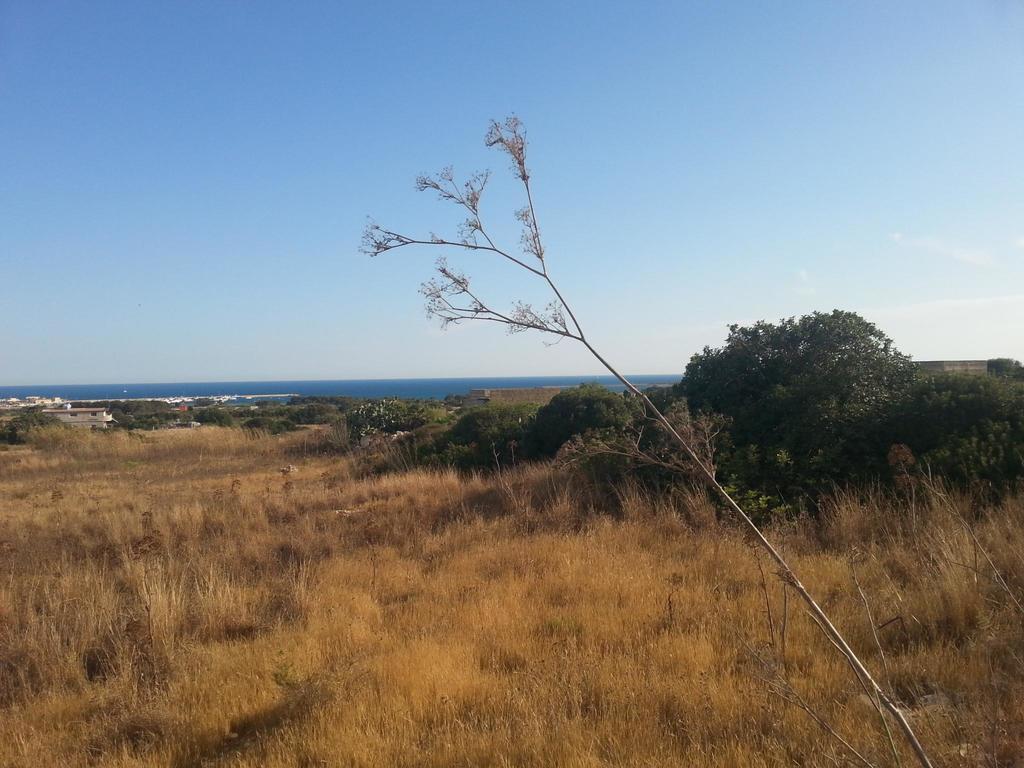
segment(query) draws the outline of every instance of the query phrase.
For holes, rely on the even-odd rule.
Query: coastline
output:
[[[0,386],[0,402],[13,398],[23,400],[32,397],[70,401],[99,401],[228,399],[235,400],[280,399],[303,396],[312,397],[346,396],[359,398],[442,399],[450,395],[463,395],[474,389],[490,389],[532,387],[571,387],[586,383],[596,383],[615,391],[622,391],[622,386],[612,376],[470,377],[451,378],[257,381],[239,382],[175,382],[144,384],[95,384]],[[636,374],[629,377],[642,387],[677,383],[682,374]]]

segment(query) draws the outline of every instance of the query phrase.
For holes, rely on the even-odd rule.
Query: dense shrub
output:
[[[432,406],[419,401],[409,401],[397,399],[383,399],[368,401],[352,408],[345,414],[351,437],[357,440],[372,434],[393,434],[397,432],[411,431],[433,421],[441,421],[446,418],[447,412],[442,405]]]
[[[916,457],[916,463],[921,470],[938,473],[948,481],[964,484],[983,484],[994,490],[1007,488],[1024,476],[1024,383],[1005,378],[949,375],[924,378],[918,382],[900,407],[891,425],[890,441],[907,445]]]
[[[332,406],[341,412],[345,412],[358,405],[363,401],[359,398],[348,396],[299,396],[290,398],[289,405],[296,406],[300,406],[316,404]]]
[[[297,424],[310,425],[335,423],[342,414],[336,405],[314,402],[299,405],[295,405],[289,408],[289,418]]]
[[[432,461],[464,468],[507,466],[515,463],[524,457],[526,440],[537,411],[537,406],[532,404],[515,405],[491,405],[470,409],[462,413],[451,429],[437,438],[433,452],[428,456]]]
[[[235,425],[235,420],[231,413],[224,408],[216,407],[198,409],[194,413],[194,419],[203,424],[229,427]]]
[[[730,419],[729,450],[723,451],[720,465],[730,481],[740,488],[754,490],[792,501],[812,499],[837,483],[876,476],[885,469],[885,426],[910,391],[916,372],[909,358],[895,350],[892,341],[874,325],[854,313],[838,311],[818,313],[773,324],[761,321],[750,327],[731,326],[725,346],[717,349],[706,348],[692,358],[676,393],[684,395],[693,411],[714,411]]]
[[[995,358],[987,361],[987,367],[989,375],[1005,378],[1009,378],[1024,381],[1024,366],[1020,361],[1010,358]]]
[[[59,422],[52,416],[35,411],[20,413],[7,421],[0,424],[0,443],[13,444],[21,444],[26,443],[29,433],[33,430],[43,427],[56,426]]]
[[[296,429],[296,425],[287,419],[277,418],[270,416],[259,415],[246,419],[242,425],[245,429],[264,431],[273,434],[278,434],[290,431]]]
[[[598,384],[588,384],[562,391],[538,411],[529,434],[529,446],[532,454],[544,457],[554,456],[570,438],[595,430],[620,429],[630,422],[632,409],[624,396],[613,392]]]

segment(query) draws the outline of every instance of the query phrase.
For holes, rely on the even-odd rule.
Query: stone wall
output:
[[[544,386],[546,387],[474,389],[470,391],[465,400],[465,406],[474,406],[490,404],[546,404],[564,388],[556,386]]]
[[[917,366],[928,373],[951,373],[983,376],[988,375],[988,365],[987,360],[967,360],[947,361],[941,360],[939,361],[916,361]]]

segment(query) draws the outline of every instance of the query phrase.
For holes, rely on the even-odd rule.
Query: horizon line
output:
[[[133,382],[111,381],[49,383],[0,384],[0,389],[36,387],[99,386],[134,386],[196,384],[236,384],[259,383],[314,382],[380,382],[403,381],[451,381],[485,379],[514,379],[616,377],[610,373],[565,374],[520,374],[512,375],[488,374],[460,376],[418,376],[394,377],[330,378],[278,379],[270,378],[224,379],[164,381],[137,381]],[[667,373],[631,373],[624,376],[661,376],[682,378],[682,371]]]

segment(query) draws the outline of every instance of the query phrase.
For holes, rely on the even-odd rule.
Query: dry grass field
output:
[[[29,447],[0,451],[0,766],[639,766],[914,765],[894,732],[898,761],[877,713],[839,656],[737,530],[698,495],[654,499],[629,488],[608,496],[584,489],[545,465],[479,478],[422,470],[372,476],[352,459],[303,455],[304,434],[274,438],[211,428],[154,434],[51,432]],[[908,500],[843,498],[821,522],[794,521],[770,531],[843,631],[904,705],[939,766],[1021,766],[1024,758],[1024,499],[989,508],[932,491]],[[862,756],[857,759],[803,709],[824,720]]]

